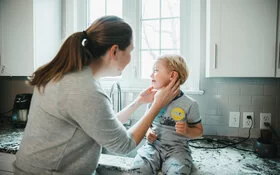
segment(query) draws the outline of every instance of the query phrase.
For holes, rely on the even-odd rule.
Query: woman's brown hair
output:
[[[88,65],[94,60],[98,59],[105,54],[110,47],[116,44],[120,50],[125,50],[130,44],[132,37],[132,30],[130,26],[122,19],[118,17],[114,16],[105,16],[98,19],[91,24],[85,31],[81,32],[77,32],[68,37],[61,47],[57,54],[52,61],[45,65],[37,69],[29,79],[29,84],[38,88],[42,87],[44,88],[48,82],[52,80],[55,82],[60,80],[64,74],[71,72],[78,71],[82,70],[83,66]]]

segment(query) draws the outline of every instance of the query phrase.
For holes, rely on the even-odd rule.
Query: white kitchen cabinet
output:
[[[276,56],[277,54],[276,61],[276,77],[280,77],[280,9],[279,11],[280,4],[278,0],[278,32],[277,47],[277,52]]]
[[[277,31],[277,0],[207,0],[207,14],[206,19],[207,23],[206,44],[206,77],[275,77],[275,73],[276,65],[275,60]]]
[[[55,55],[58,50],[61,43],[61,1],[55,0],[1,0],[0,2],[1,30],[1,58],[0,62],[1,66],[0,76],[30,76],[37,68],[51,60]]]
[[[2,46],[2,37],[3,39],[2,34],[2,10],[3,12],[2,8],[2,4],[0,0],[0,75],[1,73],[1,60]]]

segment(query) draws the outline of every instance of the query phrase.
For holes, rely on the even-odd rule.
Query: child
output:
[[[188,139],[200,137],[202,135],[203,129],[199,113],[198,104],[191,98],[187,96],[182,92],[171,102],[167,106],[163,107],[154,120],[152,125],[146,134],[147,141],[137,152],[132,169],[132,173],[147,175],[155,174],[161,170],[163,174],[169,175],[180,174],[190,174],[192,165],[191,151],[188,145]],[[188,69],[184,60],[180,55],[163,55],[155,62],[152,75],[151,73],[152,83],[153,89],[159,89],[166,86],[177,73],[178,75],[181,85],[187,80],[189,73]],[[149,109],[150,104],[148,106]]]

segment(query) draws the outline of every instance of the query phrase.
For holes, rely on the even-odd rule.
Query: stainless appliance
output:
[[[17,94],[14,101],[13,111],[12,118],[13,123],[16,128],[24,128],[26,125],[28,118],[30,104],[32,96],[32,94],[31,94],[25,93],[27,94]]]

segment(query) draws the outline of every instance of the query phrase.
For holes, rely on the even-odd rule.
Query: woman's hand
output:
[[[142,104],[149,103],[153,102],[154,98],[154,96],[156,92],[153,88],[152,86],[143,91],[139,94],[136,100],[140,105]]]
[[[166,105],[172,101],[175,97],[179,95],[180,91],[180,81],[178,80],[178,76],[175,76],[167,86],[162,88],[157,91],[154,97],[154,105],[160,105],[158,106],[162,107]]]
[[[150,87],[140,93],[136,99],[130,104],[123,109],[117,113],[117,119],[123,123],[127,122],[127,121],[135,110],[141,105],[145,103],[149,103],[153,102],[155,93],[157,92],[153,91],[153,87]]]
[[[150,128],[149,128],[146,134],[146,139],[147,137],[148,142],[152,143],[157,139],[157,135],[156,135],[155,131],[154,131]]]

